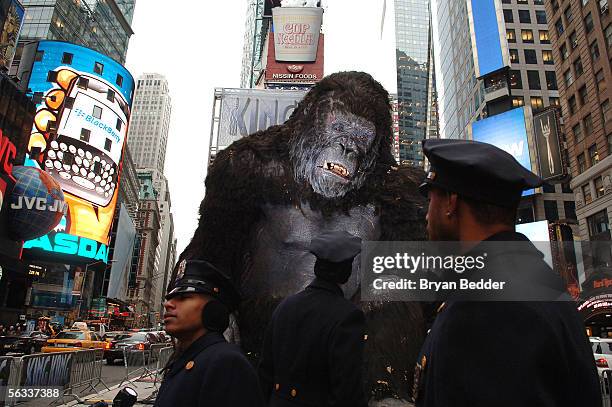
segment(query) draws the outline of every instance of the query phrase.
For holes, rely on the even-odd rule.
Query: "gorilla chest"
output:
[[[325,217],[319,211],[313,211],[307,204],[300,207],[264,206],[262,219],[256,226],[250,240],[246,274],[242,286],[243,293],[249,295],[283,297],[301,291],[314,277],[313,268],[316,257],[309,252],[309,246],[312,238],[325,231],[344,230],[365,240],[378,240],[380,233],[379,219],[373,205],[353,207],[348,213],[339,213]],[[344,288],[348,297],[357,290],[359,282],[359,256],[353,264],[353,274]]]

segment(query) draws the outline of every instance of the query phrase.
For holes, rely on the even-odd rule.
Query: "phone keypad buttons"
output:
[[[77,153],[76,152],[76,147],[72,145],[71,144],[68,148],[69,151],[73,154]]]
[[[77,152],[80,157],[84,157],[85,154],[83,149],[79,148],[77,151]]]
[[[54,140],[50,143],[51,145],[51,147],[55,150],[57,150],[59,146],[58,142]]]
[[[95,187],[95,185],[90,181],[86,179],[82,178],[78,176],[74,176],[72,179],[74,182],[84,187],[85,188],[93,190]]]
[[[66,144],[62,142],[62,143],[59,144],[59,146],[62,151],[66,151],[67,150],[67,146]]]
[[[56,154],[55,151],[51,150],[48,153],[48,158],[50,159],[54,159],[56,158]]]
[[[62,166],[61,162],[57,161],[54,162],[54,167],[58,170],[59,170],[63,167]]]

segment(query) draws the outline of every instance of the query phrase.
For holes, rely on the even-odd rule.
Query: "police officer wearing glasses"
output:
[[[174,287],[166,296],[164,319],[166,332],[176,339],[176,352],[165,370],[165,375],[155,403],[158,407],[196,406],[207,407],[261,407],[263,403],[256,373],[254,369],[237,346],[227,343],[223,335],[229,324],[229,315],[239,305],[240,297],[227,275],[208,262],[201,260],[189,260],[181,262]]]

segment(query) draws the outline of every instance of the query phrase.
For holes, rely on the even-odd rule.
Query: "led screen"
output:
[[[24,55],[32,55],[33,61],[28,86],[38,104],[28,150],[27,165],[36,166],[48,172],[62,187],[68,206],[67,214],[54,231],[47,235],[24,243],[24,249],[41,250],[63,256],[77,256],[106,262],[108,257],[107,246],[112,221],[117,199],[122,157],[126,142],[134,84],[131,74],[119,63],[91,49],[63,42],[53,41],[43,41],[26,46],[36,48],[35,52],[24,50]]]
[[[526,123],[524,108],[518,108],[472,123],[472,132],[473,140],[491,144],[509,153],[522,165],[527,169],[532,171],[531,158],[529,150]],[[528,190],[523,192],[523,196],[534,194],[534,190]]]
[[[15,53],[20,32],[24,19],[24,8],[17,0],[0,0],[0,65],[5,67],[7,70],[9,69]]]
[[[504,48],[507,48],[507,44],[500,36],[500,24],[497,14],[495,4],[495,0],[470,0],[470,27],[474,43],[474,53],[476,72],[477,77],[481,77],[490,73],[498,70],[508,65],[504,57]]]

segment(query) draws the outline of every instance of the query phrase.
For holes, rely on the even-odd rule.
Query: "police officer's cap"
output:
[[[431,164],[430,170],[424,182],[419,189],[426,196],[430,187],[434,186],[475,200],[503,207],[515,207],[520,200],[523,191],[543,185],[543,180],[523,167],[513,156],[499,148],[487,143],[466,140],[436,139],[423,140],[423,152]]]
[[[240,301],[240,296],[228,275],[207,261],[203,260],[183,260],[179,265],[174,287],[166,296],[165,299],[170,299],[178,295],[194,293],[205,294],[215,298],[227,306],[230,312],[236,309]]]
[[[319,259],[331,262],[337,263],[353,259],[361,250],[361,238],[355,236],[345,231],[334,231],[323,233],[313,238],[310,247],[310,251]]]

